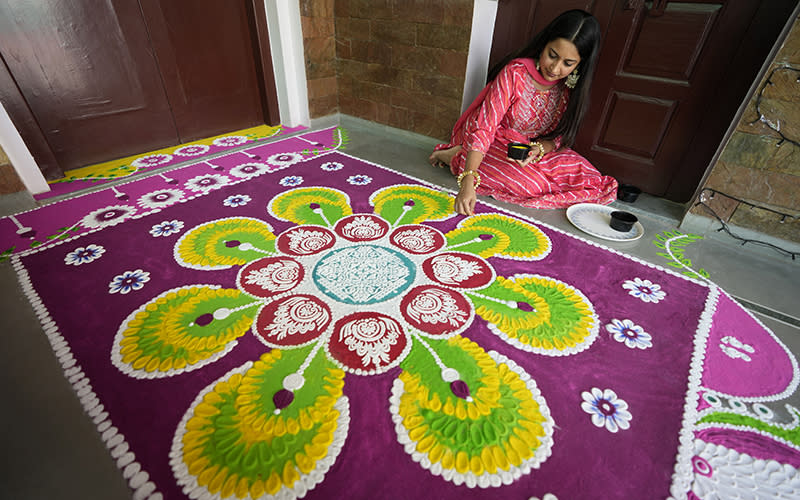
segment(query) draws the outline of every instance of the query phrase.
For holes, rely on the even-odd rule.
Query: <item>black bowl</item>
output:
[[[621,184],[618,188],[617,198],[621,201],[631,203],[635,201],[641,193],[641,189],[635,186],[628,184]]]

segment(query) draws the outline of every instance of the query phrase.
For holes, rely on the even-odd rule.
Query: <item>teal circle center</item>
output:
[[[414,281],[416,274],[416,265],[404,255],[392,249],[373,245],[356,245],[332,251],[323,257],[313,268],[312,277],[318,289],[331,298],[347,304],[372,304],[388,300],[405,291]]]

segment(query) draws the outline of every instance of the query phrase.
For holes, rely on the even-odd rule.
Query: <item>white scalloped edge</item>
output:
[[[483,489],[500,487],[504,485],[509,485],[540,466],[552,454],[554,422],[545,400],[531,376],[521,367],[512,360],[493,350],[486,353],[498,364],[504,363],[523,380],[539,406],[541,415],[545,418],[542,424],[546,437],[541,438],[541,445],[537,448],[532,457],[524,461],[519,467],[511,465],[509,470],[491,474],[485,471],[479,476],[470,471],[462,474],[452,469],[443,470],[440,462],[431,463],[426,453],[416,451],[417,443],[410,438],[399,413],[400,400],[405,391],[403,382],[398,377],[394,380],[389,400],[392,419],[394,423],[398,442],[402,445],[407,454],[424,469],[429,471],[432,475],[441,477],[457,486],[464,485],[470,488],[479,487]]]
[[[316,461],[315,468],[307,474],[298,469],[299,478],[292,488],[283,488],[274,496],[263,495],[255,499],[248,493],[243,499],[248,500],[256,500],[269,497],[274,499],[291,500],[302,498],[324,480],[325,475],[335,463],[345,443],[349,431],[350,419],[349,397],[341,396],[337,400],[333,407],[339,412],[332,442],[329,446],[326,456]],[[243,375],[253,366],[254,362],[250,361],[242,365],[232,369],[200,391],[185,413],[177,427],[172,443],[169,459],[177,484],[189,498],[206,500],[217,499],[222,500],[221,494],[211,494],[205,487],[198,485],[197,478],[189,473],[181,452],[186,426],[193,413],[194,408],[203,401],[204,396],[211,392],[219,381],[225,380],[237,373]]]
[[[712,468],[712,474],[708,476],[701,473],[697,477],[692,487],[696,496],[700,498],[723,498],[796,499],[800,486],[800,475],[795,467],[772,460],[756,459],[748,454],[718,444],[708,443],[699,439],[695,441],[694,450],[695,454]],[[737,484],[736,478],[731,478],[730,472],[743,472],[751,476]],[[730,474],[724,474],[727,468]]]
[[[691,487],[694,475],[691,459],[694,454],[694,437],[695,425],[698,419],[697,407],[707,344],[710,333],[720,291],[714,284],[710,283],[704,310],[700,317],[694,339],[694,349],[691,360],[683,416],[679,438],[679,444],[676,459],[675,470],[673,474],[669,500],[681,500],[686,499]]]
[[[86,414],[90,417],[102,439],[130,487],[134,490],[134,499],[162,500],[163,496],[156,490],[156,486],[149,478],[149,474],[143,470],[122,433],[116,428],[92,387],[90,381],[73,355],[68,343],[64,338],[55,322],[33,286],[28,273],[16,254],[11,259],[13,267],[17,274],[20,285],[41,324],[53,351],[61,366],[65,377],[75,392]]]
[[[487,325],[490,330],[508,344],[520,350],[524,351],[553,357],[573,355],[581,352],[589,348],[595,341],[599,335],[600,321],[593,304],[583,292],[570,284],[552,277],[536,274],[523,274],[516,274],[508,278],[512,280],[531,277],[544,279],[561,284],[569,288],[585,301],[589,308],[593,322],[593,325],[588,335],[584,341],[574,347],[569,347],[563,350],[553,349],[546,349],[525,344],[515,338],[510,336],[501,330],[494,324],[487,321]]]
[[[739,431],[758,435],[769,440],[778,442],[789,448],[793,449],[800,452],[800,445],[787,440],[776,435],[747,426],[725,423],[714,423],[709,423],[695,424],[695,430],[716,429],[722,429]],[[796,428],[798,424],[798,418],[796,414],[793,415],[794,422],[788,424],[784,423],[769,423],[768,425],[780,428],[784,430],[791,430]],[[699,413],[699,418],[713,412],[709,409],[705,409]],[[745,411],[740,413],[741,414],[755,418],[759,418],[757,416]],[[787,404],[787,408],[793,408],[792,405]]]

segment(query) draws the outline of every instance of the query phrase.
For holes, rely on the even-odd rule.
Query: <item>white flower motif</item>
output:
[[[281,167],[286,167],[294,164],[299,162],[303,160],[303,156],[301,154],[288,152],[289,153],[278,153],[271,156],[265,160],[270,164],[275,165]]]
[[[250,196],[246,195],[233,195],[226,198],[223,202],[224,205],[230,207],[235,207],[244,206],[248,204],[252,200]]]
[[[132,271],[127,271],[120,275],[115,276],[113,280],[109,284],[109,293],[112,294],[116,293],[125,294],[143,288],[145,282],[150,281],[150,273],[139,269]]]
[[[625,430],[629,428],[632,416],[628,409],[628,403],[617,397],[614,391],[610,389],[601,390],[595,387],[589,392],[585,391],[581,394],[583,401],[580,406],[585,412],[591,415],[592,423],[599,428],[605,427],[609,431],[615,433],[620,429]]]
[[[170,221],[164,221],[158,224],[154,225],[150,231],[150,234],[155,237],[164,236],[168,236],[172,234],[178,233],[184,226],[184,222],[177,220]]]
[[[239,145],[248,141],[247,137],[243,136],[224,136],[226,137],[221,137],[214,140],[212,144],[219,146],[227,147]]]
[[[136,211],[135,207],[124,205],[116,205],[102,208],[91,212],[81,219],[81,224],[86,227],[92,229],[112,225],[133,216]]]
[[[181,147],[172,152],[173,154],[181,156],[196,156],[204,154],[210,150],[210,146],[201,144],[194,144]]]
[[[269,166],[263,163],[253,162],[249,162],[238,165],[229,171],[230,174],[240,178],[252,178],[269,171]]]
[[[191,190],[205,193],[228,184],[230,178],[226,176],[218,174],[205,174],[193,178],[185,182],[185,187]]]
[[[628,289],[630,295],[638,298],[647,303],[657,303],[666,297],[666,292],[662,291],[660,285],[655,284],[648,280],[643,280],[637,277],[632,280],[628,280],[622,285],[624,289]]]
[[[342,163],[336,162],[325,162],[327,163],[323,163],[320,167],[321,169],[329,172],[334,171],[340,170],[344,167]]]
[[[372,180],[372,178],[366,175],[356,175],[348,177],[347,182],[353,185],[365,185],[369,184]]]
[[[148,193],[140,197],[137,202],[142,208],[148,208],[152,209],[163,208],[178,202],[183,199],[184,193],[178,189],[163,189]]]
[[[282,186],[291,187],[298,186],[303,183],[303,178],[299,176],[289,176],[282,178],[279,182]]]
[[[605,325],[606,330],[613,335],[614,340],[623,343],[630,348],[635,348],[644,349],[652,347],[652,336],[648,333],[644,331],[642,327],[635,324],[630,319],[619,320],[613,318],[610,324]]]
[[[84,247],[80,247],[69,253],[65,258],[65,263],[78,266],[85,263],[89,263],[101,257],[105,251],[104,247],[97,245],[91,244]]]
[[[133,166],[140,167],[151,167],[167,163],[172,159],[172,156],[168,154],[152,154],[154,155],[149,155],[135,159],[132,163]]]

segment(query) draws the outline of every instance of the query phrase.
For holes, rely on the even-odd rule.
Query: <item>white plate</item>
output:
[[[629,232],[620,232],[615,230],[610,227],[611,213],[617,209],[604,205],[589,203],[584,203],[571,206],[567,208],[566,215],[569,221],[577,228],[589,234],[602,239],[617,241],[633,241],[643,236],[644,232],[643,226],[637,221]]]

